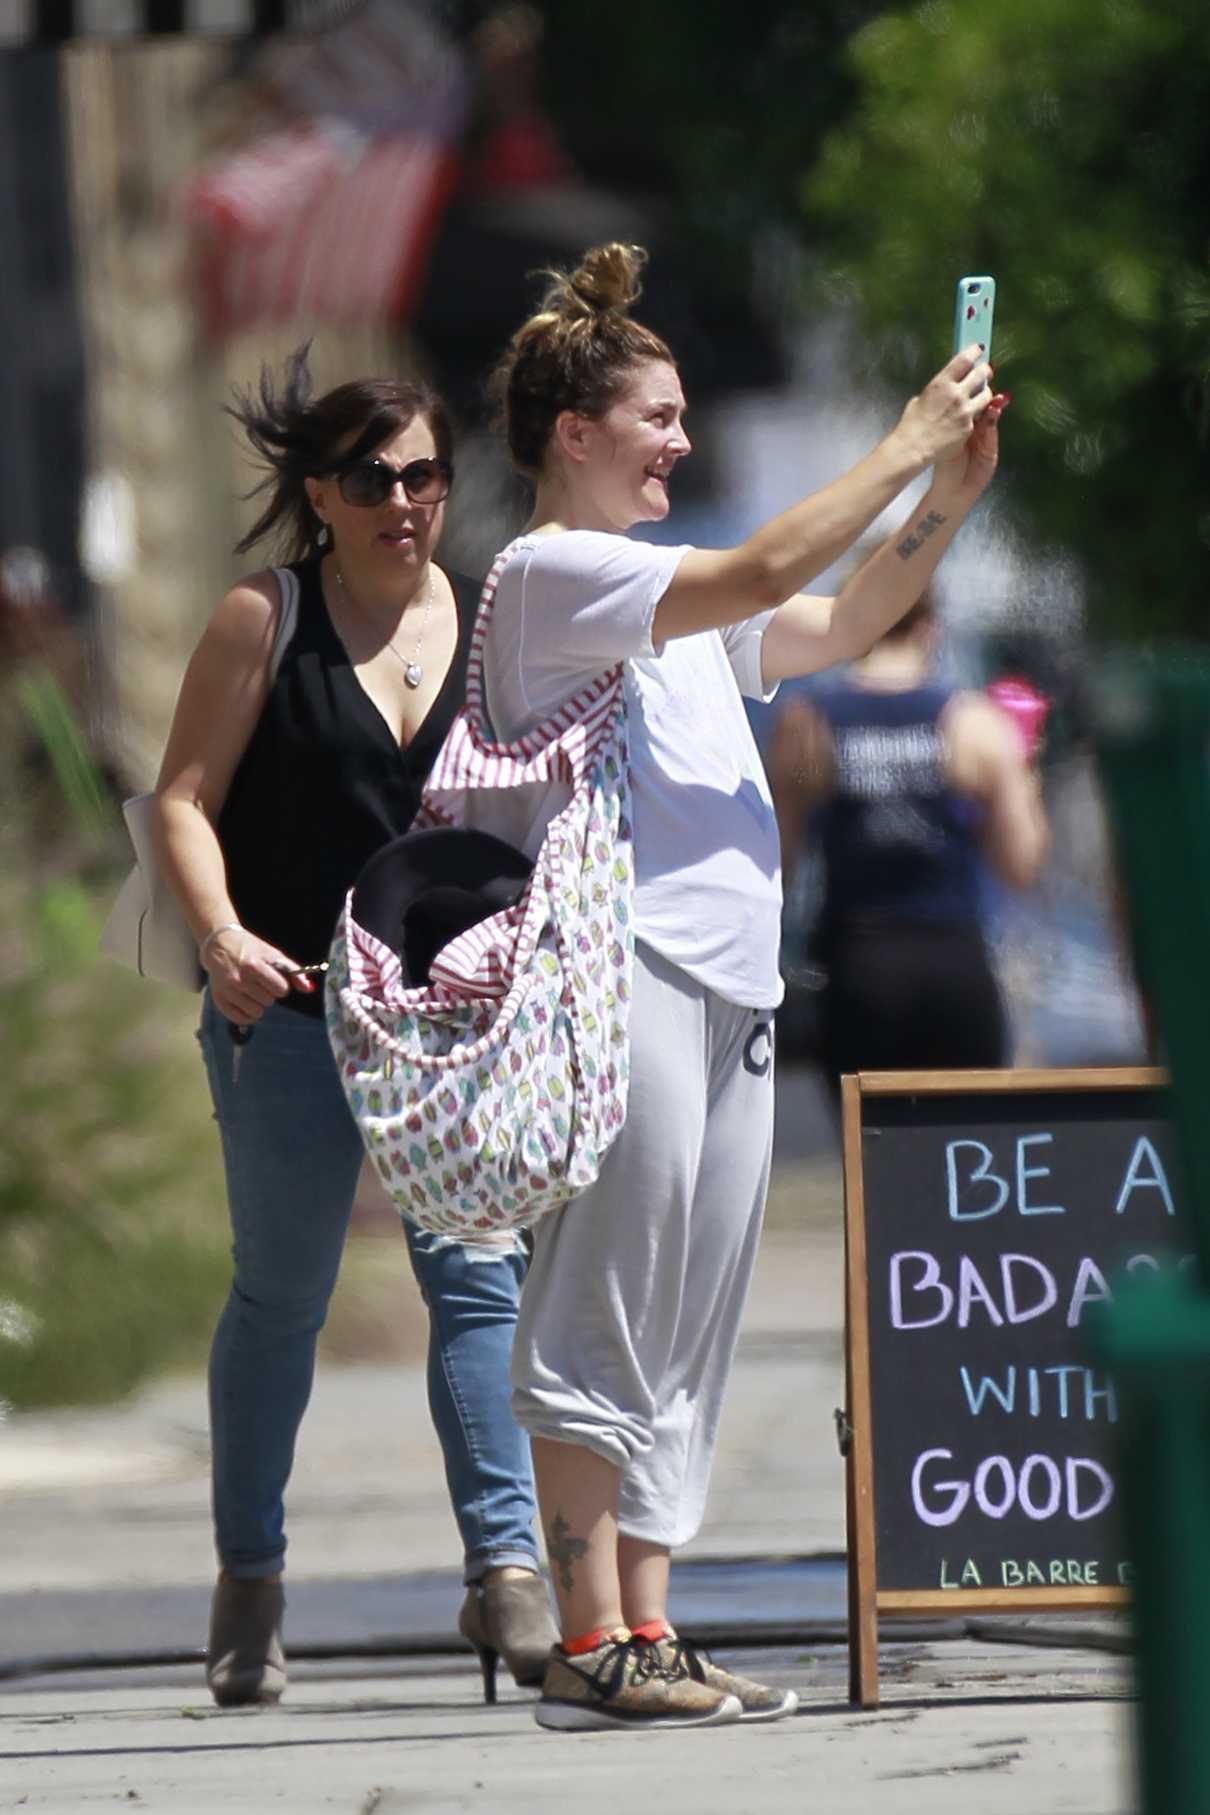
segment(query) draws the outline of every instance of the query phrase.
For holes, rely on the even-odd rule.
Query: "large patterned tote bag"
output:
[[[627,1028],[631,988],[633,863],[623,674],[620,664],[591,683],[527,737],[506,744],[494,740],[483,703],[483,648],[499,577],[513,551],[505,548],[485,582],[468,660],[467,696],[427,782],[416,828],[464,828],[470,840],[492,830],[493,807],[505,789],[558,787],[565,804],[550,818],[527,881],[508,905],[469,926],[435,951],[424,983],[411,978],[397,947],[358,923],[350,890],[331,951],[326,990],[327,1023],[342,1082],[371,1160],[402,1216],[425,1230],[467,1238],[529,1225],[592,1183],[624,1120],[629,1070]]]

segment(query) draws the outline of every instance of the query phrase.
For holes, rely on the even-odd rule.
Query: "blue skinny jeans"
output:
[[[282,1569],[286,1547],[283,1498],[314,1373],[316,1344],[337,1276],[364,1149],[345,1099],[323,1021],[275,1004],[239,1045],[206,991],[199,1034],[222,1141],[233,1236],[234,1278],[211,1345],[210,1380],[214,1524],[220,1564],[235,1577],[266,1577]],[[429,1313],[428,1398],[465,1554],[465,1581],[504,1564],[538,1568],[529,1444],[510,1413],[509,1363],[525,1257],[520,1248],[472,1248],[404,1226],[411,1262]]]

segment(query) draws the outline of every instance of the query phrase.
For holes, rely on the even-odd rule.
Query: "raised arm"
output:
[[[919,598],[956,532],[993,477],[998,459],[998,423],[1009,398],[1000,394],[994,397],[957,453],[935,464],[932,486],[912,515],[852,576],[835,599],[801,594],[778,608],[762,639],[762,667],[766,683],[813,672],[864,655]]]
[[[973,347],[954,357],[917,397],[910,400],[895,428],[875,449],[847,473],[766,524],[736,548],[727,550],[691,550],[682,560],[655,613],[652,632],[655,643],[742,621],[789,600],[842,554],[909,482],[935,462],[962,452],[977,419],[991,402],[990,369]]]
[[[154,833],[159,863],[200,946],[207,941],[204,958],[216,1007],[233,1022],[250,1023],[290,987],[274,961],[291,963],[284,953],[241,926],[228,889],[226,865],[215,827],[235,771],[252,735],[267,694],[275,625],[279,604],[277,582],[265,572],[235,585],[219,604],[186,669],[155,791]]]

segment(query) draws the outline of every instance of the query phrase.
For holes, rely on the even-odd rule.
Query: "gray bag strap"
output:
[[[269,682],[271,686],[277,675],[284,655],[297,627],[299,596],[300,589],[297,575],[289,567],[274,567],[272,571],[277,581],[280,595],[280,605],[269,669]]]

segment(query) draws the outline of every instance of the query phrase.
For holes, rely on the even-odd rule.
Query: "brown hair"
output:
[[[518,329],[492,376],[489,389],[499,411],[512,460],[521,472],[533,478],[540,473],[557,416],[566,409],[594,421],[604,415],[624,390],[634,366],[649,359],[676,364],[665,342],[626,313],[640,294],[639,276],[647,256],[641,247],[614,242],[590,249],[572,274],[547,271],[548,286],[537,311]]]
[[[235,547],[242,554],[275,531],[279,552],[286,561],[306,558],[318,552],[320,524],[306,494],[304,478],[323,476],[368,454],[418,417],[428,425],[439,457],[451,460],[453,438],[449,415],[441,398],[424,384],[375,379],[354,379],[313,400],[307,342],[287,357],[283,385],[279,391],[269,368],[263,365],[258,390],[236,391],[234,403],[223,407],[241,425],[265,472],[248,497],[268,491],[269,499],[254,525]]]

